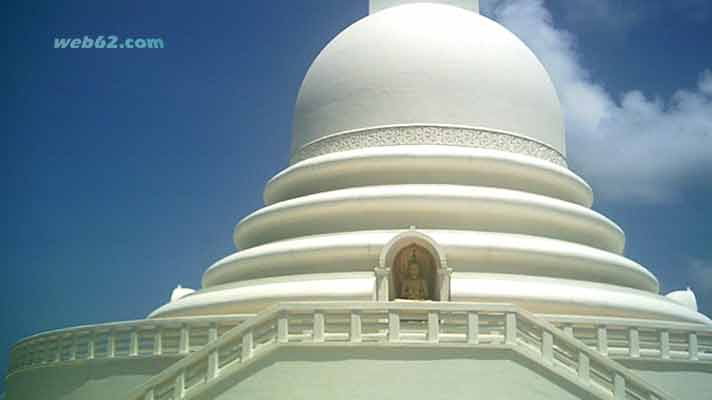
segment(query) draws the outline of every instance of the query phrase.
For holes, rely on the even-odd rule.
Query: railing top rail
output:
[[[708,333],[712,334],[712,324],[708,325],[670,321],[655,320],[635,319],[615,317],[610,317],[572,316],[545,314],[537,314],[537,317],[554,323],[590,325],[599,326],[613,326],[658,329],[692,331]]]
[[[275,305],[273,310],[292,311],[375,311],[388,310],[439,311],[464,312],[475,310],[479,312],[515,312],[521,309],[517,306],[512,304],[500,303],[469,303],[447,302],[400,301],[388,302],[343,302],[336,301],[332,302],[304,302],[282,303]]]
[[[229,315],[202,316],[186,317],[164,318],[123,321],[77,326],[41,332],[24,338],[20,340],[13,345],[13,349],[21,346],[29,342],[46,339],[51,340],[58,337],[64,337],[79,333],[99,333],[113,331],[123,331],[130,330],[136,327],[143,328],[179,326],[184,325],[198,326],[203,324],[207,326],[213,323],[225,323],[246,320],[254,316],[252,315],[233,314]]]

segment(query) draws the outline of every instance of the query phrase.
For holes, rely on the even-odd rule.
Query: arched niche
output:
[[[375,269],[376,277],[376,297],[378,301],[391,301],[404,297],[401,289],[404,281],[408,274],[409,265],[414,261],[418,264],[421,277],[427,284],[428,296],[422,300],[449,301],[450,297],[450,279],[451,269],[448,268],[445,254],[441,248],[430,236],[411,228],[411,229],[395,236],[383,247],[379,259],[379,266]],[[415,254],[415,260],[412,259]]]

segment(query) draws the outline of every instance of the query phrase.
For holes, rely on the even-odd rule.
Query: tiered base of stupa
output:
[[[217,262],[204,273],[202,290],[173,299],[145,320],[66,329],[33,336],[15,346],[7,379],[9,399],[136,399],[327,398],[345,399],[405,397],[414,399],[455,398],[476,395],[483,398],[600,399],[699,399],[700,393],[712,392],[712,326],[706,316],[658,294],[658,281],[646,268],[623,256],[623,233],[613,222],[591,210],[591,191],[585,183],[564,167],[534,157],[496,150],[430,145],[373,148],[326,154],[298,162],[272,179],[266,188],[266,207],[241,221],[234,238],[242,250]],[[386,167],[397,175],[378,173]]]

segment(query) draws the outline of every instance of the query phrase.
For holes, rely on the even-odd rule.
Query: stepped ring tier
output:
[[[625,241],[623,231],[614,223],[605,217],[583,206],[545,196],[525,192],[499,188],[435,184],[406,184],[400,185],[369,186],[337,190],[309,195],[277,203],[263,208],[243,219],[235,230],[234,241],[239,248],[245,249],[269,242],[302,236],[337,232],[405,228],[413,225],[425,229],[475,230],[526,234],[565,240],[588,245],[615,253],[622,253]]]
[[[631,260],[616,254],[565,241],[525,235],[469,231],[421,230],[436,241],[447,255],[448,266],[457,272],[484,272],[547,276],[614,284],[657,293],[659,287],[657,279],[643,267]],[[255,247],[235,253],[217,262],[206,271],[203,278],[203,287],[207,288],[232,282],[270,277],[317,273],[370,272],[378,265],[381,250],[399,231],[362,231],[312,236],[275,242]]]
[[[434,145],[373,146],[360,150],[343,151],[304,160],[284,170],[271,179],[265,188],[264,199],[267,205],[297,197],[315,193],[352,187],[409,183],[452,184],[495,187],[525,191],[575,203],[590,208],[593,201],[592,190],[583,180],[568,169],[543,160],[512,152],[489,149]]]

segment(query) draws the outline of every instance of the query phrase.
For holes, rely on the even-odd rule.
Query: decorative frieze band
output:
[[[291,164],[313,157],[336,152],[382,146],[411,145],[445,145],[458,146],[505,151],[534,157],[545,160],[564,167],[567,166],[565,158],[556,150],[542,143],[529,139],[508,133],[479,129],[460,127],[412,125],[375,128],[348,132],[330,136],[311,142],[295,153],[291,160]]]

